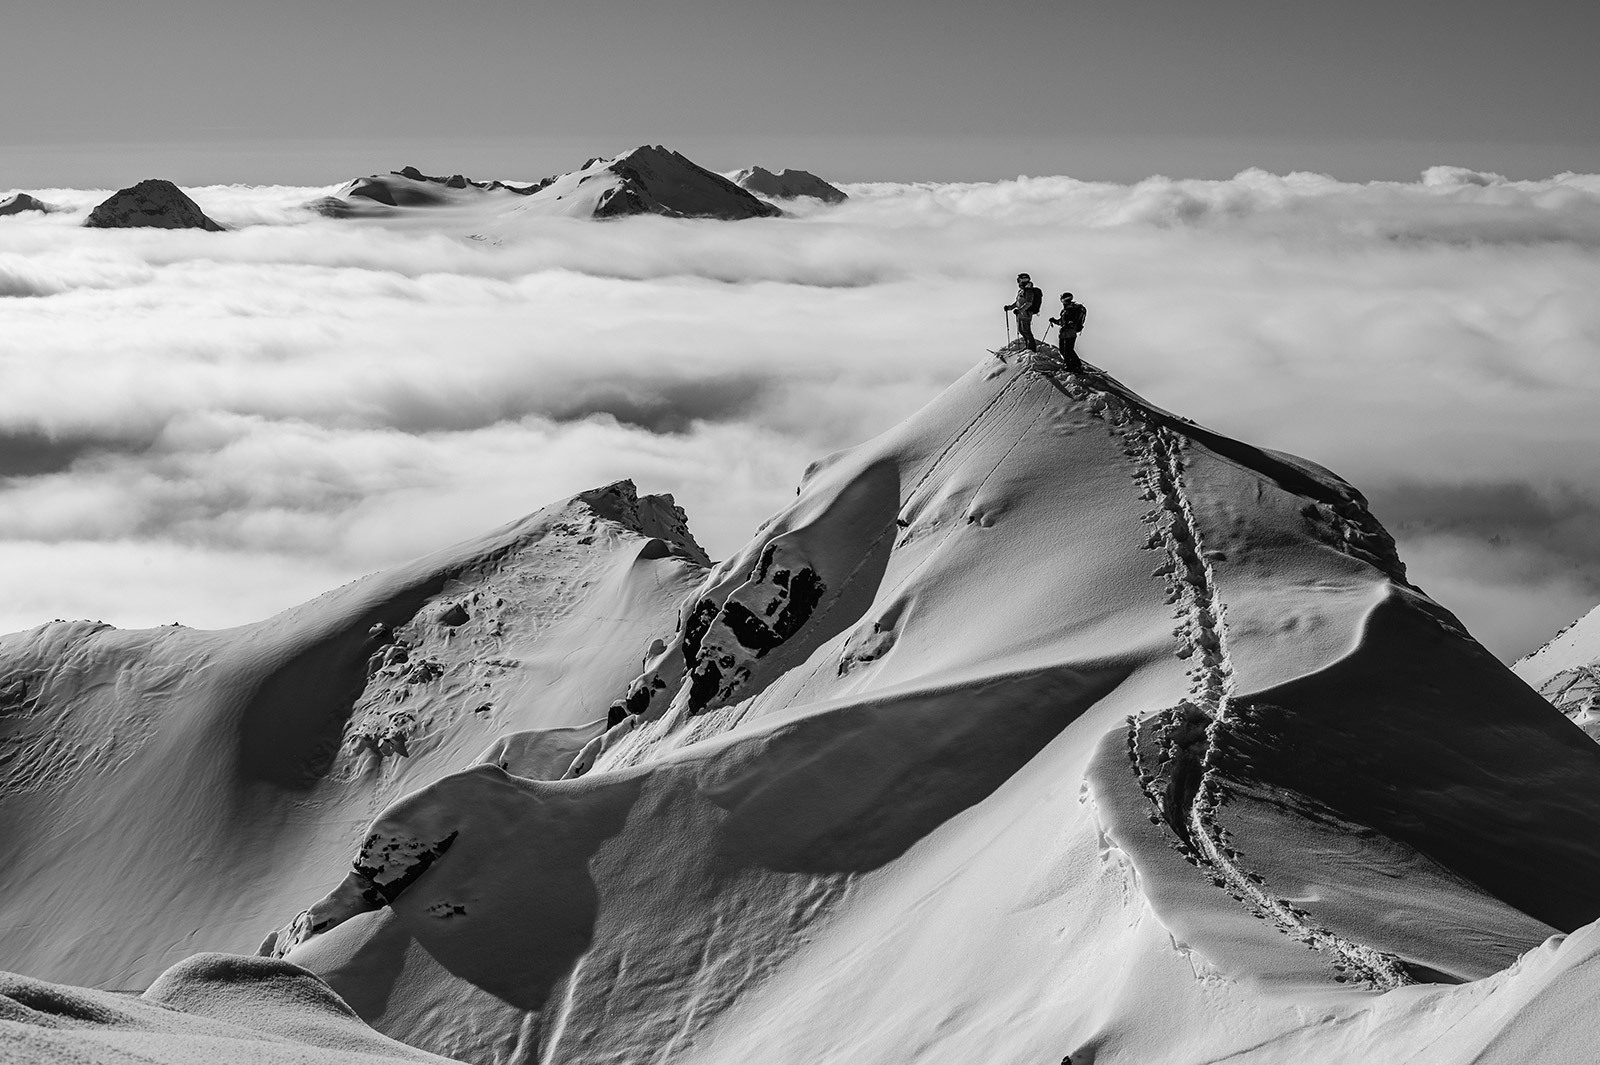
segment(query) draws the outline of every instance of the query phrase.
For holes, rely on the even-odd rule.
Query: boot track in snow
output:
[[[1168,825],[1191,862],[1209,873],[1213,883],[1255,912],[1274,921],[1283,933],[1313,949],[1330,951],[1340,959],[1333,964],[1339,982],[1354,980],[1383,991],[1414,982],[1397,958],[1313,925],[1308,914],[1266,890],[1264,877],[1242,865],[1217,817],[1230,792],[1219,776],[1217,762],[1221,739],[1240,724],[1233,698],[1233,672],[1227,649],[1226,613],[1183,481],[1185,439],[1178,432],[1145,419],[1136,406],[1078,381],[1064,386],[1048,369],[1037,370],[1062,392],[1075,399],[1088,399],[1090,411],[1122,431],[1142,465],[1143,497],[1156,505],[1145,517],[1152,529],[1149,548],[1164,548],[1168,559],[1155,573],[1169,584],[1169,599],[1177,608],[1178,657],[1192,660],[1189,697],[1162,714],[1129,719],[1128,750],[1132,770],[1152,805],[1152,820]],[[1141,753],[1141,732],[1154,725],[1162,764],[1153,771]]]

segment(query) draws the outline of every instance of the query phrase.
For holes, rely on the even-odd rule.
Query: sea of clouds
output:
[[[507,199],[382,219],[326,219],[303,206],[332,189],[228,186],[188,190],[229,232],[79,229],[77,222],[108,190],[29,190],[69,211],[0,220],[0,633],[59,617],[218,627],[256,620],[351,578],[486,530],[574,492],[624,477],[678,498],[713,557],[728,555],[789,497],[809,461],[887,429],[1004,341],[1012,276],[1027,269],[1053,298],[1068,288],[1091,308],[1080,350],[1156,403],[1255,444],[1306,455],[1356,483],[1397,538],[1414,577],[1504,658],[1528,651],[1600,598],[1600,176],[1568,175],[1527,183],[1441,166],[1414,183],[1345,184],[1320,175],[1246,172],[1224,182],[1153,178],[1129,185],[1034,177],[986,184],[854,184],[846,206],[800,206],[792,218],[724,223],[643,218],[601,223],[507,217]]]

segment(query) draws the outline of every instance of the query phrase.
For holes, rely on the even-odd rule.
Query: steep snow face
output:
[[[513,215],[557,215],[586,218],[607,218],[641,214],[732,220],[779,216],[782,210],[744,190],[726,178],[701,167],[680,154],[659,146],[642,146],[609,160],[593,159],[580,170],[546,180]]]
[[[1535,688],[1559,710],[1594,739],[1600,742],[1600,606],[1570,625],[1537,651],[1517,662],[1512,668],[1515,673]]]
[[[776,174],[762,167],[754,166],[738,171],[731,179],[741,187],[765,197],[781,199],[791,199],[804,196],[816,198],[828,203],[841,203],[849,199],[844,192],[815,175],[803,170],[786,169]]]
[[[149,227],[175,229],[180,228],[197,228],[209,231],[221,231],[223,227],[205,215],[198,205],[171,182],[152,178],[118,191],[94,208],[82,225],[89,228]]]
[[[559,776],[600,726],[610,694],[625,684],[708,564],[669,497],[642,497],[621,481],[395,571],[364,579],[259,624],[214,633],[174,627],[127,632],[90,622],[57,622],[0,639],[0,955],[6,967],[48,979],[122,988],[142,986],[179,958],[198,950],[255,951],[265,933],[324,890],[331,871],[347,864],[375,813],[403,793],[480,760],[525,776]]]
[[[529,738],[538,773],[494,759],[435,781],[381,812],[345,867],[344,880],[273,935],[268,948],[322,975],[378,1030],[436,1052],[474,1061],[1098,1061],[1467,1060],[1480,1049],[1554,1037],[1549,1016],[1520,1030],[1481,1003],[1571,999],[1594,991],[1592,927],[1506,972],[1519,956],[1600,914],[1600,750],[1475,643],[1450,614],[1407,583],[1390,539],[1353,488],[1314,464],[1240,444],[1150,406],[1116,382],[987,360],[907,423],[812,467],[792,504],[690,590],[559,781],[546,771],[561,753]]]

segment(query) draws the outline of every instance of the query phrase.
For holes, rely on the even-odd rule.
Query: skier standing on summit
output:
[[[1031,325],[1032,316],[1040,309],[1042,298],[1041,290],[1032,285],[1030,277],[1026,272],[1017,276],[1018,290],[1016,299],[1012,303],[1005,305],[1004,310],[1014,313],[1018,327],[1019,337],[1029,352],[1037,351],[1038,341],[1032,336]]]
[[[1079,373],[1084,372],[1084,367],[1075,350],[1075,342],[1084,325],[1086,317],[1086,309],[1081,303],[1075,303],[1072,292],[1062,293],[1060,318],[1049,318],[1050,325],[1059,325],[1059,350],[1068,372]]]

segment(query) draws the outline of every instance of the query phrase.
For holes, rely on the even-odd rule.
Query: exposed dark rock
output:
[[[115,228],[148,227],[175,229],[195,228],[216,232],[225,228],[204,214],[197,204],[170,181],[150,179],[119,191],[95,207],[83,224],[90,228]]]
[[[779,199],[791,199],[804,196],[813,197],[832,204],[842,203],[849,198],[844,192],[815,175],[803,170],[786,169],[776,174],[762,167],[756,166],[743,169],[735,175],[734,181],[743,188],[763,196]]]

